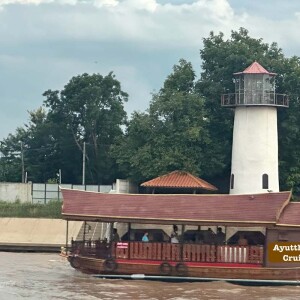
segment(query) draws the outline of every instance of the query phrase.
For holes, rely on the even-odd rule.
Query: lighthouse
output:
[[[269,192],[279,192],[278,155],[277,107],[288,107],[288,97],[283,94],[275,94],[275,78],[276,74],[269,72],[257,62],[254,62],[242,72],[234,73],[235,93],[227,94],[222,95],[221,102],[222,106],[233,108],[235,112],[234,119],[231,172],[230,183],[230,194],[251,194]]]

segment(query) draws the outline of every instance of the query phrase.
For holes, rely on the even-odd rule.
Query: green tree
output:
[[[118,163],[124,173],[139,182],[175,170],[183,170],[191,172],[198,175],[209,174],[218,167],[218,161],[207,160],[212,143],[208,135],[206,128],[207,121],[204,116],[203,102],[203,98],[195,92],[195,74],[191,64],[181,58],[178,65],[174,66],[173,71],[166,79],[163,86],[158,93],[154,94],[149,108],[146,113],[134,113],[130,121],[125,135],[114,148],[114,153]]]
[[[43,94],[46,98],[44,103],[49,110],[49,118],[54,121],[59,121],[68,134],[68,141],[71,136],[82,156],[84,141],[87,146],[86,154],[88,171],[86,183],[110,183],[116,176],[114,159],[112,159],[110,152],[110,147],[116,138],[122,135],[122,131],[121,126],[126,123],[126,113],[123,106],[128,97],[126,93],[121,90],[120,82],[116,80],[112,72],[105,76],[98,74],[89,75],[85,74],[73,77],[61,92],[48,90]]]
[[[285,93],[289,95],[290,104],[288,109],[280,110],[279,113],[279,142],[280,176],[281,188],[286,190],[289,189],[293,189],[294,193],[300,195],[300,126],[300,79],[300,58],[295,56],[285,60],[283,67],[276,72],[281,72],[281,87],[280,85],[281,92]]]
[[[115,139],[123,134],[120,127],[126,123],[126,113],[122,105],[127,99],[127,94],[121,90],[120,82],[116,80],[114,74],[110,73],[106,76],[95,74],[91,75],[85,74],[73,77],[61,92],[49,90],[44,93],[45,99],[44,106],[34,111],[29,112],[29,122],[22,128],[18,128],[15,134],[11,134],[1,142],[0,150],[3,155],[0,160],[1,171],[0,176],[1,181],[20,181],[22,177],[22,169],[21,154],[23,154],[25,171],[28,175],[28,180],[36,182],[45,182],[56,177],[57,171],[62,170],[62,183],[81,183],[82,177],[82,145],[86,142],[87,173],[86,184],[94,184],[111,183],[117,176],[117,170],[114,159],[111,157],[110,148]]]
[[[3,156],[0,162],[2,162],[2,175],[4,172],[6,176],[2,176],[1,180],[6,181],[21,181],[22,177],[22,161],[21,157],[23,156],[23,160],[24,170],[27,175],[27,180],[35,182],[45,182],[50,178],[55,178],[59,168],[64,167],[63,161],[67,161],[68,155],[70,158],[70,150],[64,158],[59,150],[64,146],[58,144],[57,136],[59,131],[58,131],[61,124],[57,124],[49,120],[48,115],[44,108],[41,107],[36,110],[29,112],[29,122],[22,128],[18,128],[15,134],[11,134],[1,142],[1,150]],[[66,134],[64,134],[63,139],[66,140]],[[9,165],[10,169],[6,169]]]
[[[22,153],[21,141],[26,137],[26,131],[22,128],[17,128],[15,135],[9,134],[7,138],[3,139],[0,143],[0,151],[2,154],[0,158],[0,181],[11,182],[21,182],[22,178],[22,168],[21,151]]]
[[[269,71],[277,73],[276,80],[276,93],[285,93],[291,95],[291,106],[288,110],[280,109],[278,114],[280,171],[281,187],[285,189],[299,185],[296,183],[299,177],[300,172],[299,163],[299,118],[299,99],[298,101],[300,80],[299,73],[299,58],[295,57],[289,58],[285,58],[281,50],[276,43],[269,44],[264,43],[262,39],[257,39],[250,37],[246,29],[242,28],[237,31],[232,31],[230,39],[225,39],[223,33],[215,35],[212,31],[208,38],[204,38],[204,47],[200,51],[200,55],[202,59],[202,70],[201,77],[196,86],[198,93],[205,98],[205,107],[209,124],[209,133],[211,137],[216,143],[215,151],[223,154],[222,164],[226,167],[219,169],[220,175],[228,177],[230,172],[233,117],[233,110],[222,108],[220,104],[220,94],[234,92],[234,85],[232,81],[233,73],[242,71],[256,60]]]

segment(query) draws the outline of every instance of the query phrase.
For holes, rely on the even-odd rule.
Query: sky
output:
[[[49,89],[62,90],[72,77],[85,73],[99,73],[104,76],[113,71],[122,86],[123,91],[129,93],[129,100],[124,107],[129,115],[134,111],[144,111],[148,108],[152,93],[158,91],[166,78],[172,71],[172,67],[182,58],[192,63],[198,77],[201,71],[201,61],[199,52],[202,47],[202,41],[212,30],[216,33],[223,32],[228,39],[232,30],[242,27],[248,29],[250,37],[261,38],[268,43],[277,42],[286,56],[300,56],[300,41],[299,37],[300,19],[300,0],[294,0],[171,0],[0,0],[0,141],[5,138],[19,127],[23,127],[29,120],[28,111],[37,110],[43,103],[43,92]]]

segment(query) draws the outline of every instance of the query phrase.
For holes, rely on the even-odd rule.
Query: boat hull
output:
[[[72,267],[86,273],[98,275],[126,275],[141,274],[149,276],[177,277],[194,278],[200,278],[212,280],[218,279],[227,280],[233,279],[240,280],[262,280],[287,281],[300,282],[300,267],[286,268],[266,268],[258,265],[226,264],[214,264],[192,263],[153,261],[131,260],[124,260],[102,259],[79,256],[69,256],[68,259]]]

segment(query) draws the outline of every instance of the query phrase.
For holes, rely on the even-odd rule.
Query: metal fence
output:
[[[60,187],[64,188],[81,190],[108,193],[112,190],[113,186],[111,185],[82,185],[64,184],[58,185],[60,184],[52,184],[44,183],[46,184],[37,183],[33,183],[32,186],[32,203],[42,203],[46,204],[48,201],[55,200],[62,200],[62,195],[60,191]]]

